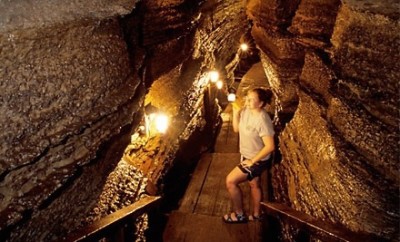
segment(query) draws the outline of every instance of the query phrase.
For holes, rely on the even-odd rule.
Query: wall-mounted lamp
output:
[[[242,43],[240,46],[240,49],[243,51],[247,51],[249,47],[246,43]]]
[[[145,108],[145,112],[144,116],[145,126],[144,124],[146,136],[148,137],[148,138],[155,135],[159,133],[163,134],[167,131],[169,123],[169,119],[167,115],[159,111],[158,108],[150,104],[147,104]]]
[[[168,116],[162,113],[152,113],[148,115],[145,114],[145,125],[146,133],[147,137],[150,137],[158,133],[164,134],[167,130],[169,125],[169,120]]]
[[[229,102],[234,102],[236,99],[236,90],[233,88],[229,88],[228,90],[228,94],[227,99]]]
[[[219,73],[216,71],[211,71],[207,74],[209,74],[209,77],[211,81],[212,82],[214,83],[218,81],[219,77]]]
[[[167,115],[161,113],[157,113],[155,117],[155,124],[156,130],[160,133],[165,134],[168,128],[169,124],[169,119]]]
[[[229,93],[227,97],[227,100],[230,102],[234,102],[236,99],[236,94],[232,93]]]
[[[219,79],[216,83],[216,85],[218,89],[222,89],[223,85],[223,82],[220,80]]]

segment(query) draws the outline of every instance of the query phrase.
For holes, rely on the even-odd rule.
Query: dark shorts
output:
[[[263,171],[267,169],[269,164],[272,160],[272,155],[269,159],[261,161],[257,161],[256,163],[249,167],[246,167],[241,164],[243,163],[241,163],[237,166],[243,173],[247,174],[247,180],[251,181],[252,179],[256,177],[260,177]]]

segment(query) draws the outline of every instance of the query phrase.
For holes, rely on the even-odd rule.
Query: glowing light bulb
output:
[[[223,82],[219,80],[219,81],[216,82],[216,85],[218,89],[222,89],[223,85]]]
[[[158,114],[155,118],[155,124],[157,131],[161,133],[165,133],[167,129],[169,124],[169,120],[167,116],[164,114]]]
[[[249,47],[248,46],[246,43],[242,43],[240,46],[240,49],[243,51],[247,51]]]
[[[230,102],[234,102],[236,99],[236,94],[232,93],[229,93],[227,97],[228,101]]]
[[[219,73],[216,71],[210,71],[209,73],[209,77],[211,81],[212,82],[214,83],[218,81],[219,77]]]

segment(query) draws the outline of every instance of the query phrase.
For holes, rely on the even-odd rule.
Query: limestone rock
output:
[[[23,17],[36,19],[39,21],[30,23],[29,28],[20,25],[26,20],[20,19],[5,23],[0,32],[0,47],[2,51],[0,58],[1,113],[0,124],[1,153],[0,164],[1,172],[0,191],[0,229],[2,233],[12,227],[19,229],[10,234],[10,238],[28,237],[23,236],[30,229],[35,230],[27,236],[36,241],[52,221],[51,215],[61,211],[54,207],[48,207],[71,182],[78,180],[82,167],[95,160],[102,160],[102,152],[107,153],[110,140],[119,138],[122,146],[108,149],[116,155],[121,154],[128,140],[122,134],[135,123],[134,115],[142,105],[144,93],[136,71],[130,68],[130,58],[119,21],[115,19],[107,19],[101,20],[73,15],[79,20],[62,22],[61,19],[44,18],[34,11],[54,9],[53,3],[39,2],[29,14],[26,8],[29,1],[21,1],[16,5],[8,5],[10,12],[6,11],[4,17],[19,11],[25,11]],[[80,214],[88,203],[82,203],[82,207],[75,205],[81,196],[77,195],[77,200],[63,203],[60,218],[65,217],[67,213]],[[112,7],[104,2],[107,6],[98,7],[111,7],[106,15],[100,12],[97,18],[113,16],[129,10],[122,9],[111,11]],[[33,217],[49,222],[35,228],[35,223],[26,222]],[[15,6],[25,6],[16,10]],[[87,12],[80,8],[82,14]],[[88,186],[94,190],[99,188]]]
[[[373,167],[380,175],[380,179],[384,179],[389,181],[394,184],[398,183],[400,179],[398,175],[399,166],[398,159],[400,155],[400,151],[397,149],[399,141],[398,131],[394,128],[387,125],[377,120],[363,108],[360,105],[357,101],[347,102],[338,98],[334,98],[330,103],[328,110],[328,117],[336,129],[347,143],[348,141],[365,161],[367,166]],[[339,90],[344,92],[345,87]]]
[[[295,16],[293,18],[292,23],[288,30],[293,33],[297,35],[301,38],[315,38],[326,42],[330,39],[336,19],[337,12],[340,2],[339,0],[303,0],[299,5],[296,12]]]
[[[13,168],[28,164],[41,155],[48,149],[57,145],[71,136],[79,134],[88,126],[115,111],[132,97],[138,84],[137,78],[130,73],[126,46],[118,29],[118,23],[114,21],[106,21],[101,23],[87,22],[81,27],[73,25],[58,29],[55,33],[51,30],[45,30],[17,31],[12,33],[13,40],[9,41],[6,34],[1,35],[2,57],[1,87],[3,91],[0,95],[2,101],[1,110],[3,114],[0,118],[0,137],[3,141],[0,150],[2,154],[0,161],[3,173]]]
[[[283,112],[289,113],[294,112],[297,104],[297,99],[296,92],[298,80],[301,72],[301,68],[303,64],[304,52],[301,46],[296,43],[293,38],[279,33],[267,31],[253,25],[252,34],[258,47],[260,50],[261,61],[270,86],[278,98],[278,108]]]
[[[395,233],[398,214],[396,202],[398,199],[396,189],[392,181],[384,178],[372,167],[368,163],[368,157],[359,156],[358,152],[344,142],[338,133],[330,127],[329,122],[326,118],[326,109],[322,107],[305,93],[301,93],[299,105],[295,115],[280,136],[280,146],[283,158],[279,170],[274,170],[275,185],[281,192],[276,194],[278,199],[287,203],[298,210],[319,218],[342,224],[355,231],[361,231],[378,234],[390,238]],[[370,209],[371,203],[374,209]]]
[[[0,18],[0,32],[6,32],[18,29],[27,29],[41,27],[45,28],[54,25],[63,24],[67,22],[81,21],[83,19],[101,20],[127,14],[131,12],[134,7],[137,0],[121,0],[111,1],[105,0],[83,1],[71,1],[65,2],[61,0],[38,0],[34,1],[30,0],[20,0],[18,1],[0,1],[0,8],[2,12]]]
[[[338,77],[342,79],[344,85],[352,90],[353,95],[357,96],[364,107],[378,119],[393,126],[398,126],[399,121],[398,112],[399,88],[400,70],[400,59],[399,44],[400,38],[398,32],[399,25],[398,20],[398,14],[395,10],[400,8],[399,2],[389,0],[387,4],[372,3],[372,1],[367,1],[362,3],[357,1],[345,1],[342,5],[339,11],[332,39],[333,48],[332,59],[334,65],[338,73]]]
[[[308,90],[320,98],[325,104],[329,103],[330,99],[331,99],[331,95],[330,91],[335,78],[334,72],[331,69],[325,62],[324,64],[324,59],[315,52],[307,52],[305,56],[304,64],[300,78],[300,83],[299,83],[301,87]]]
[[[283,31],[290,25],[291,19],[295,12],[301,0],[251,0],[247,2],[247,14],[252,21],[255,26],[261,27],[265,29],[272,29],[275,31]]]

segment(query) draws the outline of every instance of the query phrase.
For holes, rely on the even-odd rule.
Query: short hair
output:
[[[272,100],[273,92],[269,89],[258,88],[254,88],[250,90],[247,93],[252,92],[256,93],[259,99],[259,100],[263,102],[262,108],[266,106],[266,105],[271,103]]]

